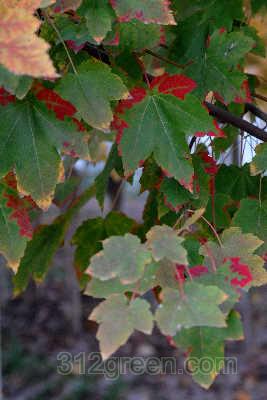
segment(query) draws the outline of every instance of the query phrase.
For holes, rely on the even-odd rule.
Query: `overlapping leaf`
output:
[[[166,335],[174,335],[182,328],[188,328],[198,326],[225,327],[225,318],[218,306],[227,299],[227,295],[216,286],[206,286],[193,282],[184,284],[184,289],[185,293],[184,297],[180,294],[178,290],[167,288],[163,290],[163,301],[157,310],[155,318],[160,329]]]
[[[197,98],[190,94],[184,95],[195,87],[194,82],[187,78],[179,75],[172,77],[165,76],[164,80],[160,79],[156,79],[151,85],[154,90],[146,95],[146,91],[140,89],[131,92],[132,99],[121,103],[116,112],[123,114],[120,125],[117,123],[119,135],[118,136],[119,145],[126,174],[136,169],[141,161],[149,157],[152,153],[157,163],[171,175],[184,184],[188,185],[192,178],[193,170],[191,163],[186,139],[190,136],[198,132],[203,132],[208,133],[215,130],[212,119],[203,107]]]
[[[127,98],[128,94],[127,90],[119,77],[111,72],[109,67],[105,64],[94,59],[92,59],[82,63],[77,70],[77,74],[71,73],[66,74],[61,80],[57,89],[61,96],[72,103],[77,109],[79,114],[89,125],[102,130],[108,128],[113,117],[112,111],[110,105],[110,100],[117,100]]]
[[[107,359],[110,355],[126,342],[135,329],[145,333],[150,334],[153,326],[153,318],[149,308],[149,303],[142,299],[138,298],[128,303],[127,298],[122,295],[112,295],[93,310],[88,319],[94,320],[100,324],[97,333],[97,337],[100,343],[100,349],[103,360]]]
[[[64,143],[68,142],[68,152],[71,148],[77,154],[83,155],[85,149],[83,136],[70,121],[61,121],[57,120],[52,112],[48,112],[45,106],[32,99],[21,102],[11,103],[4,107],[0,107],[0,117],[2,122],[0,128],[0,156],[1,160],[0,171],[2,177],[13,168],[15,168],[18,184],[18,191],[26,195],[30,194],[32,197],[41,208],[47,208],[51,201],[57,182],[62,179],[63,168],[60,156],[58,150],[64,149]]]
[[[202,97],[210,91],[219,93],[223,100],[228,103],[237,97],[242,98],[244,97],[242,86],[245,76],[237,67],[237,66],[240,61],[253,47],[254,41],[249,37],[239,32],[225,33],[227,32],[221,33],[217,30],[210,36],[209,45],[204,54],[202,54],[200,59],[193,63],[187,68],[187,72],[198,84],[197,93]]]

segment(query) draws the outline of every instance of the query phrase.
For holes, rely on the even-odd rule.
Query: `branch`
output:
[[[208,109],[210,114],[211,115],[215,117],[220,121],[222,122],[229,123],[243,131],[247,132],[248,133],[252,136],[264,142],[267,142],[267,133],[259,128],[241,118],[236,116],[228,111],[208,102],[203,102]]]
[[[262,120],[266,122],[267,122],[267,113],[264,112],[254,105],[255,104],[250,103],[246,103],[245,105],[246,107],[246,111],[250,111],[253,114],[258,117]]]

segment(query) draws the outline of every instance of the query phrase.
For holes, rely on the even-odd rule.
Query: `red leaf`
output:
[[[0,91],[0,104],[3,106],[8,105],[10,103],[15,101],[15,96],[14,96],[9,93],[3,88],[1,86]]]
[[[29,211],[37,207],[36,205],[30,196],[20,197],[17,192],[17,184],[15,176],[11,171],[4,179],[4,180],[7,185],[7,190],[2,195],[7,199],[6,206],[11,209],[11,212],[9,218],[16,221],[20,229],[20,234],[31,239],[33,234],[33,228],[30,219],[29,215]]]
[[[154,78],[151,83],[151,88],[157,87],[158,91],[165,94],[171,94],[183,100],[185,95],[189,93],[195,89],[197,85],[195,81],[188,77],[183,75],[178,74],[174,75],[170,75],[166,73],[159,77]]]
[[[61,98],[57,93],[50,89],[48,89],[39,84],[35,86],[35,94],[38,100],[44,101],[48,109],[54,111],[58,119],[63,120],[66,116],[71,117],[72,121],[76,124],[79,131],[85,131],[86,129],[82,123],[72,116],[76,113],[76,108],[69,102]]]
[[[231,280],[231,284],[234,286],[244,287],[245,286],[251,282],[252,282],[253,278],[248,265],[240,263],[240,257],[228,257],[224,259],[224,262],[229,261],[231,262],[230,268],[232,272],[234,272],[238,274],[241,278],[236,277]]]

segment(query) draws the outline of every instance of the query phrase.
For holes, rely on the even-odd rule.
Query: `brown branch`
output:
[[[249,103],[245,103],[246,111],[250,111],[253,114],[258,117],[262,120],[266,122],[267,122],[267,113],[264,112],[254,105],[255,104]]]
[[[230,124],[248,133],[252,136],[265,142],[267,142],[267,133],[254,125],[248,122],[241,118],[236,116],[228,111],[217,106],[211,103],[205,101],[204,103],[207,108],[208,108],[210,115],[214,116],[217,119],[221,122],[229,123]]]
[[[255,92],[252,96],[255,98],[257,98],[266,102],[267,102],[267,97],[263,95],[256,93]]]

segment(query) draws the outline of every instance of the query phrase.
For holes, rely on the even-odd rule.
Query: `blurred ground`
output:
[[[208,392],[198,387],[188,375],[138,375],[128,374],[120,376],[117,380],[109,380],[100,375],[80,375],[77,364],[71,374],[65,376],[57,373],[57,357],[59,352],[67,351],[76,356],[83,352],[87,355],[94,351],[98,351],[98,345],[95,337],[96,325],[87,320],[87,316],[96,304],[97,300],[80,295],[78,286],[74,283],[72,264],[73,250],[66,244],[58,253],[45,282],[37,288],[33,282],[22,296],[12,299],[10,273],[1,265],[0,272],[0,299],[2,303],[2,345],[3,351],[2,364],[3,386],[5,399],[12,400],[88,400],[92,398],[96,400],[166,400],[195,400],[265,400],[267,391],[267,294],[266,287],[251,291],[250,295],[244,298],[240,309],[245,325],[246,341],[231,343],[227,346],[227,355],[238,357],[238,370],[237,374],[219,376],[213,386]],[[159,357],[176,356],[179,366],[183,367],[184,358],[182,352],[170,346],[162,335],[156,329],[152,337],[138,333],[134,334],[127,344],[117,352],[115,356],[155,356]],[[137,199],[130,196],[121,206],[127,214],[140,219],[144,199]],[[72,230],[84,219],[101,213],[93,200],[82,211]]]

